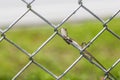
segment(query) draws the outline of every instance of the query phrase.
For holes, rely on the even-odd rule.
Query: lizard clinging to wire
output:
[[[61,28],[61,34],[62,38],[67,42],[65,43],[71,44],[75,47],[80,50],[82,50],[82,45],[81,47],[78,43],[68,36],[67,29],[65,28]]]
[[[67,29],[65,28],[61,28],[61,35],[65,41],[69,44],[73,41],[72,40],[70,37],[68,37]]]
[[[82,51],[84,46],[86,45],[84,41],[82,44],[83,45],[80,45],[74,40],[68,36],[67,29],[65,28],[61,28],[61,34],[62,38],[66,41],[66,43],[73,45],[73,46],[81,51]],[[93,60],[94,60],[101,65],[94,56],[90,55],[92,54],[86,50],[85,50],[81,53],[83,53],[83,56],[91,62],[93,63],[92,59]]]

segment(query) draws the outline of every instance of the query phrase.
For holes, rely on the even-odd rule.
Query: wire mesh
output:
[[[102,63],[101,64],[97,58],[95,58],[89,51],[85,50],[94,43],[99,37],[101,35],[106,31],[113,35],[113,36],[119,40],[120,40],[120,36],[111,29],[109,28],[108,23],[110,23],[120,12],[120,10],[119,10],[108,19],[106,20],[104,20],[98,16],[85,6],[84,5],[82,1],[83,0],[79,0],[78,2],[79,6],[65,18],[57,25],[56,25],[52,23],[43,16],[33,9],[32,8],[31,4],[32,4],[36,1],[34,0],[29,1],[23,0],[21,0],[22,2],[26,4],[27,10],[24,12],[5,29],[0,29],[0,33],[1,37],[0,38],[0,42],[2,42],[4,40],[8,42],[17,48],[23,53],[27,56],[28,56],[29,61],[28,62],[12,79],[12,80],[16,80],[24,71],[25,70],[32,64],[34,64],[40,68],[48,74],[52,76],[55,80],[59,80],[65,76],[74,66],[80,62],[82,58],[84,58],[90,62],[90,63],[94,65],[102,71],[103,71],[105,75],[103,80],[109,79],[110,80],[116,80],[116,77],[110,72],[120,63],[120,59],[116,60],[113,65],[107,69]],[[7,37],[6,38],[6,33],[12,28],[13,28],[15,24],[19,22],[22,18],[28,14],[28,12],[32,12],[54,29],[54,31],[50,37],[49,35],[49,38],[45,41],[43,42],[41,46],[40,46],[32,53],[30,53],[26,50],[21,47],[13,41],[11,40]],[[71,45],[75,48],[80,52],[80,56],[65,70],[62,74],[58,76],[48,69],[41,64],[37,62],[34,58],[34,56],[38,54],[43,48],[45,46],[56,36],[57,36],[57,35],[63,39],[70,45]],[[84,46],[80,45],[74,40],[69,37],[66,29],[65,28],[61,28],[61,32],[59,32],[58,28],[59,28],[75,14],[76,14],[76,12],[81,8],[85,10],[89,13],[100,22],[103,26],[103,28]]]

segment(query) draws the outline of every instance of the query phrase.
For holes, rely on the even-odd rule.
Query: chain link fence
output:
[[[85,50],[94,43],[98,37],[104,33],[106,31],[113,35],[115,39],[116,38],[120,40],[120,36],[111,29],[109,28],[108,23],[112,21],[120,12],[120,10],[119,10],[116,12],[108,19],[106,21],[101,18],[98,16],[85,6],[84,7],[84,3],[80,0],[78,1],[79,7],[78,7],[71,13],[65,18],[57,25],[55,25],[49,21],[43,16],[33,9],[32,8],[31,4],[35,2],[35,0],[25,1],[27,0],[21,0],[22,2],[26,4],[27,10],[21,14],[21,16],[19,17],[14,21],[6,28],[3,30],[4,29],[0,29],[0,33],[1,37],[0,38],[0,42],[2,42],[4,40],[8,42],[17,48],[21,51],[27,56],[29,57],[29,62],[15,75],[12,79],[12,80],[16,80],[24,71],[25,70],[32,64],[34,64],[40,68],[48,74],[52,76],[55,80],[59,80],[65,76],[74,66],[80,62],[82,58],[84,58],[89,61],[89,62],[97,67],[102,71],[103,71],[105,75],[103,79],[104,80],[108,80],[106,79],[113,80],[117,80],[116,77],[110,72],[119,64],[120,60],[119,58],[112,66],[108,68],[108,69],[97,60],[97,58],[95,58],[89,51]],[[49,38],[45,41],[44,41],[42,45],[38,47],[39,48],[32,53],[30,53],[25,50],[17,44],[8,38],[6,37],[6,33],[27,14],[29,12],[31,12],[38,16],[40,18],[54,29],[54,31],[50,37],[49,35]],[[41,64],[37,62],[34,58],[34,56],[38,54],[43,48],[45,46],[56,36],[58,36],[64,39],[68,44],[73,46],[73,48],[75,48],[80,52],[80,56],[65,70],[62,74],[58,76],[51,71],[49,70]],[[97,33],[96,36],[93,37],[88,43],[83,46],[78,44],[77,42],[73,40],[69,37],[66,29],[62,27],[60,32],[58,29],[59,28],[75,14],[76,14],[76,12],[81,8],[87,11],[88,12],[98,20],[99,20],[100,23],[102,23],[103,27],[100,31],[100,32]]]

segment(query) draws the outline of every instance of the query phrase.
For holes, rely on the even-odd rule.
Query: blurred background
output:
[[[31,54],[42,45],[44,41],[45,41],[53,34],[54,30],[54,29],[41,19],[30,11],[19,21],[9,30],[5,33],[6,37],[7,38],[12,41]],[[70,45],[67,44],[61,37],[57,35],[44,47],[41,50],[38,54],[34,56],[34,60],[35,60],[42,65],[52,72],[57,75],[61,75],[80,55],[80,52],[76,49]],[[83,42],[87,43],[103,29],[103,24],[83,8],[80,8],[70,19],[61,26],[58,30],[60,33],[60,28],[67,28],[68,33],[69,37],[70,37],[80,44],[84,43]],[[0,42],[0,80],[11,80],[29,61],[29,57],[27,56],[23,53],[17,48],[5,39]],[[120,58],[120,40],[114,36],[109,32],[107,30],[99,36],[92,45],[88,48],[87,49],[94,57],[108,69]],[[45,18],[52,23],[56,25],[58,24],[69,15],[76,9],[78,8],[78,0],[35,0],[31,5],[34,10]],[[4,30],[5,29],[11,24],[27,10],[26,4],[23,1],[19,0],[0,0],[0,29]],[[104,72],[102,71],[94,65],[93,66],[90,62],[83,58],[80,62],[71,69],[61,80],[101,80],[104,76]],[[83,0],[83,5],[86,7],[99,17],[105,21],[107,20],[119,10],[120,10],[120,0]],[[34,64],[32,64],[16,79],[19,80],[53,80],[55,79],[51,76]],[[116,33],[119,37],[120,33],[120,13],[119,13],[107,24],[109,28],[109,29]],[[117,79],[118,80],[120,79],[120,64],[118,64],[111,72]],[[29,2],[33,0],[25,0]]]
[[[42,15],[49,20],[54,22],[59,21],[61,21],[63,19],[73,11],[78,7],[78,0],[49,0],[51,1],[47,0],[37,0],[32,4],[32,8],[40,14]],[[22,14],[26,9],[26,4],[25,4],[20,0],[14,0],[10,1],[6,0],[1,0],[0,5],[0,26],[2,26],[2,24],[9,24]],[[109,16],[110,16],[115,13],[115,12],[119,10],[120,6],[119,4],[120,2],[119,0],[99,0],[101,1],[95,0],[83,0],[84,5],[89,9],[94,12],[94,13],[100,17]],[[34,14],[30,13],[28,15],[23,18],[20,24],[27,24],[29,21],[29,23],[34,21],[36,23],[44,23],[37,18],[36,17]],[[72,18],[71,20],[79,20],[84,19],[93,18],[89,13],[81,9],[82,10],[79,10],[77,14],[73,17]],[[28,2],[32,0],[27,0]],[[32,22],[31,24],[33,24]]]

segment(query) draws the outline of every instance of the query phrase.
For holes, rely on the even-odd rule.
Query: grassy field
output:
[[[57,35],[34,57],[35,60],[50,70],[57,75],[59,75],[65,71],[80,55],[78,50],[71,46],[66,43],[65,42],[62,38]],[[6,33],[6,37],[11,40],[15,42],[18,45],[27,51],[32,54],[54,31],[53,28],[45,25],[41,25],[39,26],[27,26],[18,27],[14,26],[11,30]],[[29,58],[15,47],[6,41],[4,39],[0,44],[0,80],[9,80],[22,68],[26,65],[29,60]],[[108,69],[116,60],[120,58],[120,40],[115,37],[107,31],[105,31],[87,50],[94,56]],[[66,23],[61,27],[63,27],[67,28],[68,34],[68,35],[80,44],[83,42],[89,42],[103,27],[101,23],[93,20],[94,21],[87,21],[72,23]],[[85,59],[83,58],[74,68],[61,79],[64,80],[100,80],[104,75],[104,73],[99,69],[95,66],[90,63]],[[47,74],[41,69],[34,64],[33,64],[23,72],[17,79],[18,80],[54,80],[54,78]],[[110,29],[111,29],[120,36],[120,19],[113,19],[108,25]],[[120,79],[120,64],[118,64],[111,72],[114,76]]]

